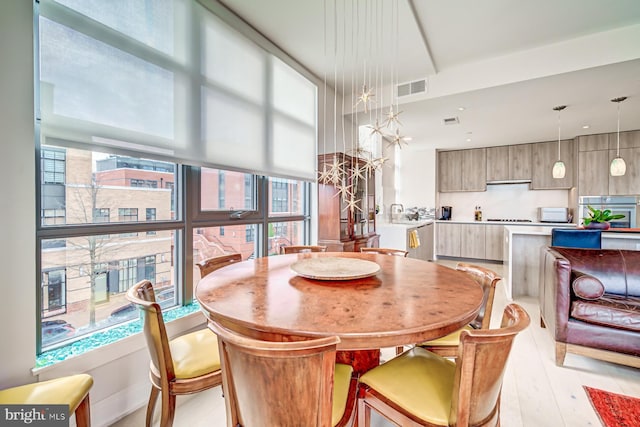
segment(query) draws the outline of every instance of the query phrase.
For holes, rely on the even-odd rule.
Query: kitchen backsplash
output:
[[[569,190],[529,190],[529,184],[487,185],[487,191],[481,192],[463,192],[439,193],[439,206],[452,206],[452,220],[463,221],[474,221],[475,206],[480,206],[482,213],[482,219],[497,218],[527,219],[537,221],[539,207],[569,207]]]

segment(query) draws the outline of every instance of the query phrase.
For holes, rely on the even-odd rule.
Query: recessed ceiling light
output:
[[[466,140],[467,142],[471,142],[473,140],[471,138],[467,138]]]
[[[464,111],[465,109],[466,108],[461,106],[459,107],[458,108],[459,111]]]
[[[590,125],[586,124],[581,127],[584,129],[589,129],[590,127]]]

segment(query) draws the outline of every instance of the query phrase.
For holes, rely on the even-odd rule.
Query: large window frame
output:
[[[57,218],[45,224],[43,220],[46,216],[59,218],[63,213],[42,209],[42,188],[44,165],[41,158],[43,146],[55,146],[97,151],[143,159],[170,161],[171,156],[158,152],[144,152],[125,146],[107,146],[94,142],[87,141],[87,136],[72,127],[58,134],[59,129],[53,129],[53,135],[42,125],[40,108],[39,37],[38,19],[40,6],[36,4],[35,36],[36,44],[35,90],[36,96],[36,140],[35,147],[36,171],[36,208],[37,214],[36,237],[37,299],[36,303],[37,323],[36,333],[37,339],[36,351],[39,355],[43,352],[40,326],[44,318],[42,310],[42,258],[43,242],[51,243],[75,237],[104,235],[108,234],[151,235],[164,231],[173,231],[178,236],[175,241],[174,278],[177,288],[176,300],[178,304],[187,305],[193,302],[193,231],[200,227],[218,226],[223,230],[225,226],[238,225],[255,226],[255,256],[266,256],[269,252],[269,227],[270,223],[303,222],[303,243],[311,243],[311,212],[312,182],[299,180],[297,185],[302,185],[304,209],[297,213],[285,212],[275,216],[269,214],[269,201],[272,197],[268,176],[255,174],[245,180],[244,189],[251,189],[253,198],[256,202],[255,208],[247,209],[249,198],[245,193],[245,206],[241,209],[209,211],[202,210],[200,204],[200,166],[218,167],[210,164],[200,164],[195,160],[178,161],[174,184],[167,182],[164,187],[174,189],[175,196],[172,200],[175,220],[145,221],[144,213],[138,212],[139,222],[123,222],[108,218],[106,212],[100,212],[100,221],[84,224],[67,224]],[[139,56],[153,65],[165,67],[184,78],[185,69],[169,57],[140,42],[129,40],[116,31],[73,11],[69,12],[65,6],[59,3],[47,3],[48,12],[55,16],[56,20],[85,35],[108,45],[128,46],[126,53]],[[274,55],[313,82],[318,82],[301,67],[277,48],[243,23],[220,4],[206,0],[199,2],[217,16],[253,41],[268,54]],[[191,126],[199,128],[197,115],[190,115]],[[270,106],[266,115],[283,115]],[[192,95],[199,93],[199,88],[193,87],[189,90]],[[297,122],[298,118],[287,118],[285,112],[285,119]],[[193,30],[191,36],[196,37],[197,31]],[[293,179],[285,174],[282,178]],[[190,138],[197,137],[187,132]],[[273,59],[267,58],[267,65]]]

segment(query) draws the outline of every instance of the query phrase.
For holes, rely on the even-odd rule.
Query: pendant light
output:
[[[561,128],[560,115],[561,111],[567,107],[565,105],[561,105],[553,108],[553,110],[558,111],[558,160],[554,164],[552,170],[552,175],[554,179],[561,179],[565,177],[566,169],[564,162],[561,161]]]
[[[619,97],[611,100],[611,102],[617,103],[617,146],[616,157],[611,161],[610,168],[610,172],[611,176],[621,176],[625,175],[626,171],[626,165],[624,159],[620,155],[620,103],[627,99],[627,97]]]

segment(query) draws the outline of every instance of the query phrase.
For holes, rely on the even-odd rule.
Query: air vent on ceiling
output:
[[[447,118],[443,119],[444,126],[445,125],[452,125],[459,124],[459,118],[457,117],[449,117],[451,118]]]
[[[418,93],[422,93],[426,91],[426,79],[414,81],[397,85],[397,96],[399,97],[411,95]]]

